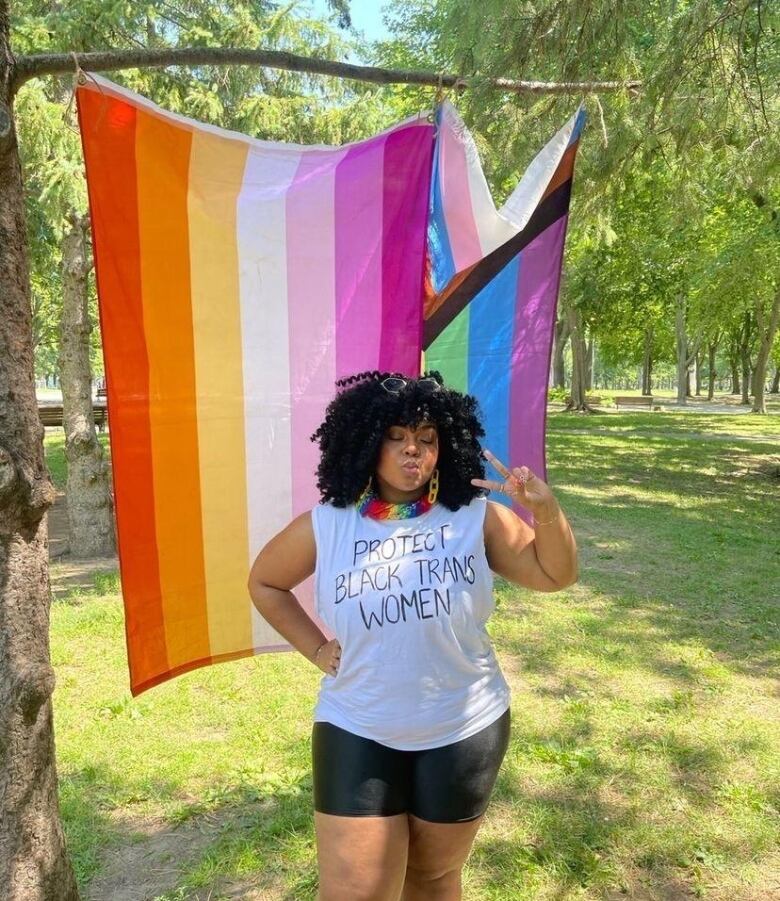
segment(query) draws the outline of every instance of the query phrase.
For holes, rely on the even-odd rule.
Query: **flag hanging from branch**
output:
[[[317,446],[308,439],[320,423],[338,378],[369,368],[418,375],[423,355],[427,366],[441,368],[451,385],[475,392],[487,414],[489,447],[500,456],[504,445],[492,440],[524,404],[523,386],[537,385],[544,337],[551,333],[566,211],[542,229],[531,223],[556,190],[550,161],[520,182],[521,199],[497,215],[467,133],[449,102],[440,107],[438,129],[421,114],[367,140],[339,147],[264,142],[175,115],[103,78],[92,77],[76,91],[89,194],[106,375],[119,551],[132,694],[196,667],[290,646],[254,609],[245,586],[251,564],[259,549],[293,518],[316,504]],[[534,340],[535,380],[514,379],[501,405],[493,392],[501,367],[525,366],[524,340]],[[503,459],[532,465],[543,450],[543,403],[540,429],[518,436]],[[329,636],[315,615],[311,577],[295,589],[298,600]],[[504,290],[518,253],[525,276]],[[504,338],[501,355],[486,338],[491,323]]]
[[[500,211],[496,209],[481,167],[474,141],[453,106],[445,103],[438,111],[438,131],[433,172],[423,341],[425,367],[440,369],[448,384],[479,398],[486,434],[483,444],[508,466],[526,465],[546,481],[545,436],[547,391],[558,291],[575,158],[585,110],[581,107],[538,154]],[[518,505],[515,510],[530,521],[530,514]],[[511,503],[504,495],[498,495],[496,500]]]
[[[133,693],[194,667],[289,645],[256,612],[246,590],[249,568],[260,547],[296,515],[317,503],[317,446],[308,439],[320,423],[336,379],[360,370],[378,368],[417,374],[420,358],[425,237],[434,127],[418,116],[366,141],[342,147],[299,146],[255,140],[169,113],[100,77],[78,88],[78,107],[89,190],[107,384],[120,562]],[[300,595],[313,614],[310,583]]]

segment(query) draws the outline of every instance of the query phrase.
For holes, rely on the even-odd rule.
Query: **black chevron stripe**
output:
[[[424,322],[423,335],[423,350],[427,349],[433,342],[467,305],[512,259],[545,230],[568,212],[573,178],[569,178],[542,200],[523,229],[516,235],[482,259],[446,301]]]

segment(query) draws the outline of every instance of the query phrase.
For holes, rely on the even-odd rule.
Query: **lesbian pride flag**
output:
[[[574,128],[542,166],[535,163],[501,213],[496,212],[468,134],[450,103],[439,107],[437,129],[421,113],[367,140],[340,147],[291,145],[261,141],[175,115],[103,78],[91,77],[76,93],[89,192],[107,387],[118,539],[132,694],[201,665],[291,647],[253,608],[246,586],[249,569],[259,549],[292,519],[316,504],[317,447],[310,439],[336,390],[335,379],[369,368],[418,375],[423,355],[453,386],[476,393],[487,416],[489,447],[506,461],[535,463],[543,451],[544,405],[537,388],[546,378],[565,223],[555,180],[573,158]],[[315,621],[312,577],[295,587],[295,595]],[[537,214],[556,195],[552,225]]]
[[[425,118],[410,119],[369,140],[342,147],[299,146],[260,141],[174,115],[104,79],[91,77],[76,93],[89,191],[107,385],[119,551],[132,691],[138,693],[174,675],[210,663],[289,646],[255,610],[247,593],[248,570],[259,549],[293,517],[319,502],[316,486],[317,446],[308,439],[320,423],[338,377],[373,367],[416,374],[420,360],[425,239],[434,129]],[[311,577],[297,593],[313,616]]]

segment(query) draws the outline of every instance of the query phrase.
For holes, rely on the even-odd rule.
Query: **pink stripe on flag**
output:
[[[384,371],[397,371],[409,376],[419,375],[422,341],[423,307],[423,280],[426,249],[426,234],[433,151],[433,127],[419,125],[401,129],[387,136],[384,154],[384,179],[382,253],[382,329],[378,368]]]
[[[288,302],[291,423],[292,515],[297,515],[315,505],[319,500],[315,475],[319,457],[318,446],[308,439],[321,422],[328,401],[335,391],[336,365],[335,320],[335,263],[334,204],[336,167],[348,151],[312,151],[304,152],[287,196],[286,211],[287,292]],[[279,459],[279,466],[287,466],[287,461]]]
[[[445,175],[442,185],[442,203],[456,273],[479,261],[483,256],[478,230],[473,211],[465,146],[456,136],[452,127],[446,127],[440,131],[441,155],[440,169]]]
[[[547,385],[555,321],[555,313],[561,269],[562,252],[568,217],[564,216],[550,226],[521,252],[519,279],[515,312],[509,407],[509,460],[519,461],[513,465],[526,465],[546,481],[545,438]],[[524,518],[531,521],[527,513]]]
[[[335,252],[338,263],[335,276],[336,320],[336,373],[339,378],[377,366],[381,336],[381,319],[378,314],[382,288],[382,192],[383,160],[386,137],[382,136],[350,148],[336,169],[335,194]]]

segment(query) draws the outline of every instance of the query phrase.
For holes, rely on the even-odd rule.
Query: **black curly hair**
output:
[[[476,398],[445,386],[440,371],[429,370],[417,379],[410,379],[399,373],[370,370],[337,380],[336,385],[345,387],[327,406],[324,421],[309,439],[319,442],[321,457],[317,472],[317,485],[323,502],[332,502],[335,507],[345,507],[356,502],[375,471],[386,430],[393,425],[416,427],[422,420],[436,424],[439,438],[439,481],[438,502],[453,511],[488,492],[470,483],[472,478],[485,478],[485,469],[478,438],[485,435]],[[407,383],[398,394],[389,393],[380,383],[390,377],[405,379]],[[441,387],[432,391],[418,385],[422,378],[433,378]]]

